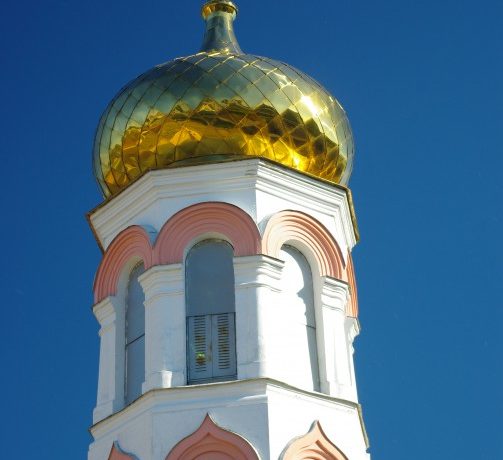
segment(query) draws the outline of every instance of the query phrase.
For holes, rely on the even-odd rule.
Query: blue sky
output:
[[[244,51],[286,61],[315,77],[339,99],[350,117],[358,150],[351,185],[362,238],[354,253],[359,288],[362,332],[356,343],[357,379],[374,460],[464,459],[491,460],[503,459],[503,369],[502,208],[503,52],[503,2],[492,0],[477,3],[464,0],[321,1],[282,1],[240,0],[236,34]],[[204,27],[198,15],[201,1],[35,1],[5,3],[0,19],[1,101],[0,121],[5,130],[1,144],[2,170],[1,192],[3,253],[1,346],[3,415],[0,432],[2,458],[85,458],[90,438],[87,431],[95,401],[98,359],[97,324],[91,313],[93,276],[101,255],[83,216],[102,200],[91,171],[91,149],[94,131],[102,110],[122,85],[153,65],[198,50]]]

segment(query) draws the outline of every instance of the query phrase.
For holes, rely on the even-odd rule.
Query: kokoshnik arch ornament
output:
[[[284,62],[243,53],[232,30],[238,9],[231,0],[209,0],[201,10],[207,27],[201,51],[157,66],[127,84],[111,101],[99,121],[93,152],[94,172],[105,197],[104,203],[89,214],[89,220],[104,254],[95,277],[93,311],[100,325],[100,359],[97,400],[94,412],[89,460],[371,460],[356,389],[353,360],[353,339],[359,334],[357,290],[351,251],[358,237],[348,184],[355,152],[349,122],[340,104],[315,80]]]
[[[238,435],[222,428],[215,424],[209,415],[207,415],[198,430],[183,440],[175,446],[166,458],[166,460],[196,460],[200,459],[231,460],[260,460],[253,448],[245,439]]]
[[[322,460],[326,459],[335,460],[349,460],[330,440],[324,432],[319,422],[317,421],[313,423],[310,431],[306,434],[292,441],[281,455],[280,460]]]
[[[207,202],[191,206],[180,211],[167,221],[158,235],[149,234],[147,230],[140,226],[130,226],[117,236],[107,249],[98,270],[94,285],[94,297],[96,303],[111,295],[115,295],[120,275],[131,259],[141,261],[146,269],[156,265],[170,264],[182,262],[185,248],[191,240],[206,233],[218,234],[229,240],[233,247],[235,256],[242,256],[263,254],[278,258],[281,247],[292,240],[312,249],[321,276],[328,276],[348,282],[353,293],[351,301],[348,305],[348,315],[356,317],[358,313],[356,283],[352,261],[349,253],[347,265],[340,248],[329,232],[322,224],[306,214],[296,211],[283,211],[271,216],[267,223],[263,238],[250,216],[235,206],[224,203]]]

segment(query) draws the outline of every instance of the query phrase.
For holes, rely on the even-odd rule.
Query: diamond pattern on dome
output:
[[[320,85],[311,78],[290,66],[276,61],[251,55],[210,53],[203,52],[163,64],[142,75],[126,86],[110,104],[100,120],[94,147],[94,170],[106,197],[114,195],[149,170],[248,157],[262,157],[306,173],[337,183],[346,183],[350,173],[353,155],[353,140],[347,117],[338,102]]]

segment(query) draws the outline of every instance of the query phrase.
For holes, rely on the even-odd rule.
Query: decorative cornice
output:
[[[353,343],[355,338],[359,335],[360,331],[360,324],[357,318],[352,317],[348,317],[346,320],[346,328],[348,336],[348,340],[351,345]]]
[[[171,169],[149,171],[117,196],[103,203],[88,213],[88,220],[100,246],[106,249],[112,237],[137,220],[140,215],[158,201],[177,199],[182,203],[190,201],[190,197],[201,195],[212,199],[238,193],[244,190],[256,189],[282,198],[286,197],[299,205],[315,211],[331,215],[338,212],[341,218],[341,229],[348,246],[351,249],[358,240],[356,222],[349,189],[298,172],[266,160],[252,158],[208,165],[200,165]],[[257,221],[256,210],[250,209],[251,217]]]
[[[322,277],[321,296],[323,306],[326,307],[345,312],[345,308],[349,297],[349,285],[345,282],[341,280],[329,277]]]
[[[184,282],[183,268],[183,264],[172,264],[170,265],[161,265],[153,266],[139,277],[139,281],[145,293],[146,299],[146,303],[159,295],[176,295],[184,292],[183,280]]]
[[[93,312],[95,316],[101,327],[101,328],[105,329],[111,325],[116,319],[116,307],[114,304],[114,299],[111,297],[107,297],[101,301],[93,306]]]
[[[243,288],[254,287],[268,287],[278,291],[279,287],[277,285],[281,279],[282,271],[284,266],[284,262],[278,259],[263,255],[256,255],[257,256],[234,257],[234,264],[235,283],[237,287]]]
[[[163,170],[154,170],[148,172],[115,197],[101,204],[88,213],[88,220],[97,238],[106,249],[107,245],[106,235],[119,232],[136,220],[137,216],[154,203],[158,201],[177,199],[184,196],[189,196],[210,194],[214,196],[252,187],[255,181],[254,175],[251,171],[249,161],[253,163],[252,170],[259,160],[253,159],[248,161],[236,161],[219,164],[190,166]]]
[[[296,398],[311,398],[328,403],[333,403],[350,410],[357,410],[360,406],[357,402],[299,388],[284,382],[269,378],[251,378],[225,382],[209,383],[194,385],[152,389],[146,392],[131,404],[123,409],[96,423],[91,428],[91,433],[95,436],[94,431],[104,432],[109,430],[117,424],[121,424],[125,417],[132,417],[134,413],[142,412],[157,405],[160,400],[164,403],[171,402],[178,402],[182,399],[192,399],[201,402],[203,408],[205,399],[210,394],[215,394],[219,397],[239,397],[243,394],[247,394],[247,400],[256,397],[261,398],[266,392],[271,390],[288,392],[294,394]]]
[[[336,208],[340,214],[342,222],[342,232],[350,249],[359,241],[359,234],[350,189],[342,186],[290,170],[277,164],[259,160],[257,171],[258,178],[257,183],[257,189],[281,198],[288,197],[288,199],[316,212],[321,212],[331,215]],[[285,174],[289,177],[285,181]]]

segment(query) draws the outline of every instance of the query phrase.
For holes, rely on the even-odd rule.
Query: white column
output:
[[[100,341],[99,374],[98,382],[97,405],[93,412],[93,423],[100,421],[122,408],[124,401],[124,323],[125,321],[121,306],[121,301],[114,297],[108,297],[93,307],[93,312],[100,325],[99,335]]]
[[[276,302],[280,288],[281,272],[284,262],[267,256],[257,255],[257,256],[234,257],[236,317],[236,340],[238,375],[239,379],[266,377],[271,377],[272,373],[268,366],[269,353],[267,345],[270,341],[268,329],[279,325],[269,325],[267,320],[268,312]]]
[[[143,393],[154,388],[167,388],[186,384],[186,326],[183,269],[181,263],[163,266],[155,266],[146,271],[139,279],[145,294],[145,372],[146,378],[143,388]]]
[[[349,295],[349,288],[347,283],[333,278],[323,277],[321,281],[321,301],[323,337],[323,342],[322,349],[324,353],[323,361],[324,366],[321,385],[323,392],[339,398],[349,399],[351,395],[350,387],[351,385],[351,371],[348,359],[348,345],[345,327],[346,313],[346,306]]]

